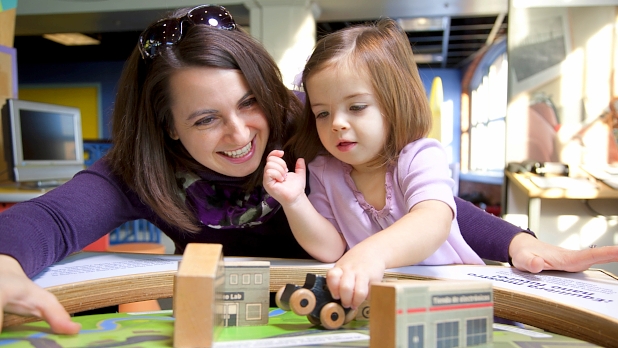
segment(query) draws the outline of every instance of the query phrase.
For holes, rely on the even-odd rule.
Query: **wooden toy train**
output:
[[[287,311],[292,310],[296,315],[306,316],[311,323],[315,325],[320,325],[327,329],[338,329],[343,325],[349,323],[356,315],[356,311],[342,306],[340,301],[333,299],[327,286],[325,277],[309,273],[308,272],[303,287],[292,284],[287,284],[279,289],[275,296],[275,300],[278,307]]]

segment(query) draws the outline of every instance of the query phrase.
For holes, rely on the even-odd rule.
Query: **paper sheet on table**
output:
[[[178,267],[178,263],[181,259],[181,255],[165,255],[110,253],[84,252],[72,255],[57,263],[47,268],[33,278],[33,281],[38,285],[45,288],[65,284],[111,277],[155,272],[170,271],[176,271]]]
[[[618,280],[600,271],[592,271],[573,273],[553,271],[545,271],[539,274],[534,274],[520,271],[514,268],[506,267],[458,265],[459,266],[412,266],[393,269],[389,271],[420,275],[444,279],[475,280],[484,280],[491,281],[495,287],[506,289],[550,299],[556,302],[571,306],[580,307],[618,320]]]

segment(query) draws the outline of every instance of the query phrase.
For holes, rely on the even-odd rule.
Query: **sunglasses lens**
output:
[[[181,29],[179,21],[175,19],[166,19],[158,22],[154,25],[148,28],[145,32],[140,35],[140,47],[142,54],[146,57],[154,57],[163,46],[173,45],[178,41],[181,34]]]
[[[143,58],[153,58],[160,53],[164,47],[173,45],[178,42],[183,34],[183,25],[205,25],[220,29],[231,30],[235,29],[236,25],[230,13],[223,6],[204,5],[195,8],[188,13],[185,17],[179,18],[174,18],[162,20],[151,26],[142,33],[139,38],[139,49]]]
[[[219,6],[208,5],[204,6],[198,7],[189,12],[187,16],[190,22],[195,25],[206,25],[220,29],[233,30],[236,25],[230,13],[223,7]]]

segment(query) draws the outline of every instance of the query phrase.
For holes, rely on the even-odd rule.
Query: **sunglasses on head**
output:
[[[236,25],[231,15],[223,6],[213,5],[201,5],[192,9],[185,15],[179,18],[169,18],[160,20],[150,26],[140,34],[138,44],[141,55],[143,59],[152,59],[161,53],[162,50],[179,42],[187,30],[194,25],[207,25],[218,29],[231,30],[235,29]]]

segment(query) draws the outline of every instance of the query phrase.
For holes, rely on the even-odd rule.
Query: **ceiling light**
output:
[[[417,64],[424,64],[442,62],[443,60],[443,56],[439,54],[414,54],[414,59]]]
[[[417,31],[439,31],[444,30],[447,21],[447,17],[419,17],[415,18],[401,18],[397,20],[398,24],[402,27],[403,30],[408,32]]]
[[[44,34],[43,37],[47,39],[61,44],[66,46],[89,45],[99,45],[100,41],[89,36],[79,33],[58,33],[56,34]]]

